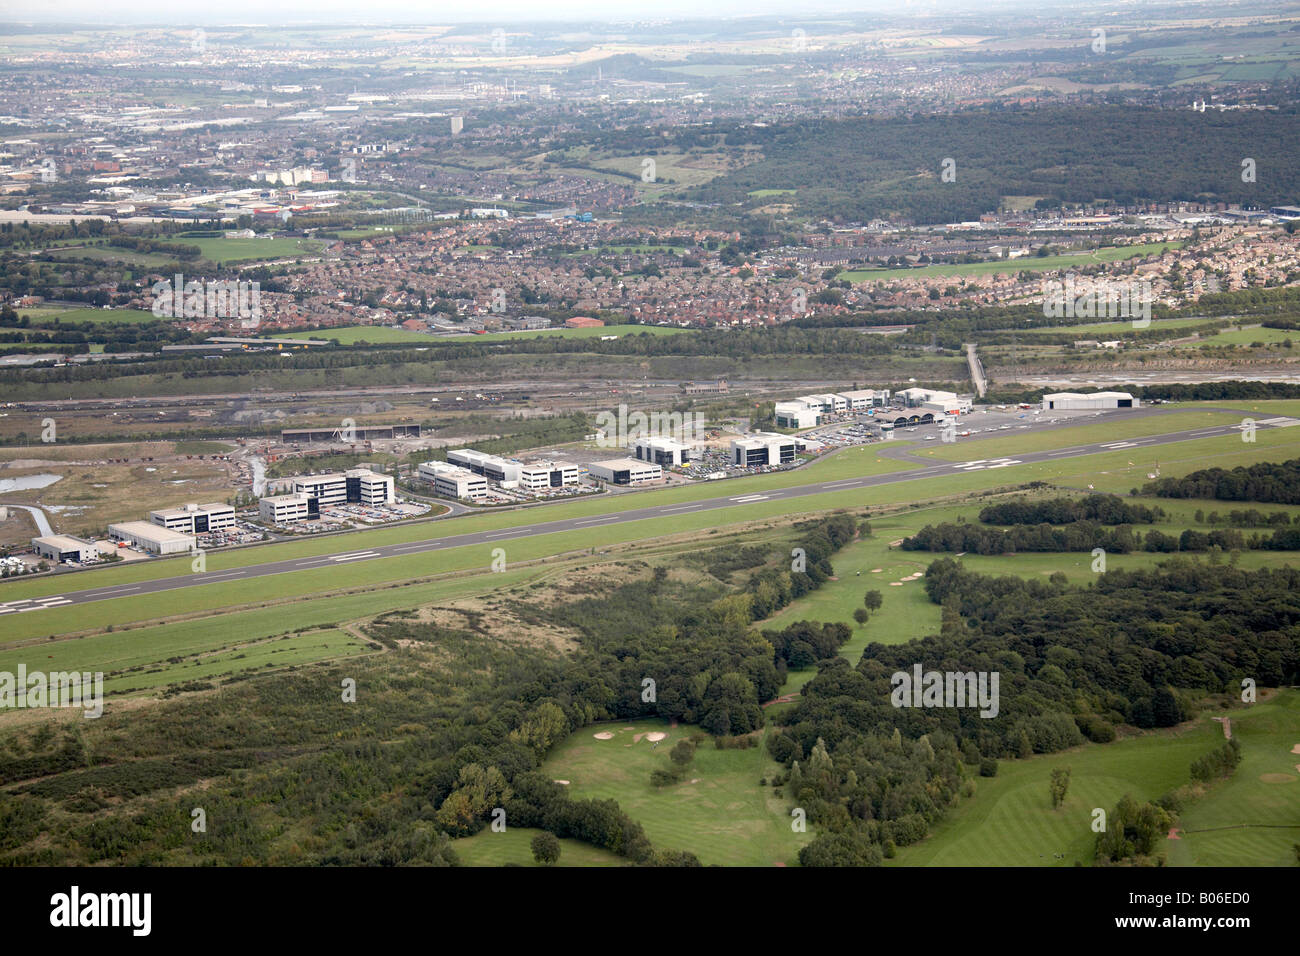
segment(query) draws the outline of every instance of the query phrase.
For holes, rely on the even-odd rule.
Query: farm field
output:
[[[1095,834],[1089,829],[1093,807],[1111,810],[1125,793],[1146,801],[1189,782],[1189,763],[1223,744],[1222,727],[1207,714],[1178,728],[1153,732],[1103,745],[1091,744],[1065,752],[1000,762],[996,778],[979,778],[975,797],[960,804],[924,843],[900,849],[893,866],[1065,866],[1092,862]],[[1300,693],[1287,690],[1248,708],[1230,711],[1235,737],[1240,732],[1244,749],[1242,762],[1231,781],[1215,785],[1185,810],[1178,827],[1188,829],[1245,823],[1294,823],[1295,790],[1300,782],[1289,747],[1300,742]],[[1172,865],[1292,865],[1298,829],[1238,830],[1185,836],[1162,846]],[[1071,782],[1064,806],[1054,811],[1047,787],[1052,767],[1070,766]],[[1263,768],[1278,768],[1290,757],[1292,783],[1259,781]]]
[[[1220,331],[1212,335],[1203,335],[1195,341],[1180,343],[1175,347],[1184,349],[1191,348],[1230,346],[1249,347],[1257,342],[1269,345],[1300,341],[1300,332],[1256,326]]]
[[[668,753],[677,741],[698,731],[686,725],[670,727],[666,721],[642,720],[590,725],[579,730],[552,751],[542,770],[555,779],[570,779],[569,791],[576,798],[614,799],[634,819],[641,823],[656,848],[687,850],[696,854],[702,863],[755,866],[796,865],[798,849],[812,838],[812,833],[793,833],[785,801],[775,797],[771,788],[758,786],[760,778],[769,777],[778,767],[761,743],[747,750],[717,750],[709,740],[699,747],[684,782],[658,789],[650,784],[651,771],[669,766]],[[656,747],[642,735],[648,733],[666,734]],[[598,740],[594,733],[613,733],[612,739]]]
[[[316,332],[290,332],[276,337],[337,340],[342,346],[366,342],[374,344],[409,343],[431,346],[451,342],[483,342],[490,343],[550,336],[565,338],[599,338],[603,335],[651,334],[655,335],[678,334],[689,330],[674,327],[629,325],[574,329],[564,328],[510,332],[468,333],[451,335],[426,333],[382,326],[355,326],[327,329]]]
[[[1162,250],[1182,248],[1181,242],[1169,242],[1103,248],[1087,253],[1076,253],[1041,257],[1022,257],[1017,259],[961,264],[868,270],[851,270],[840,273],[839,278],[852,282],[883,281],[904,277],[919,278],[1004,274],[1009,275],[1025,271],[1043,271],[1101,263],[1108,263],[1157,254]]]
[[[46,321],[57,318],[62,322],[72,323],[91,322],[114,323],[139,323],[159,321],[152,313],[141,310],[116,308],[112,309],[104,309],[88,307],[67,308],[42,306],[20,308],[19,315],[31,317],[33,321]]]

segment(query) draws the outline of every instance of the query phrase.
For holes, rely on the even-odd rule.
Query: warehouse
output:
[[[779,402],[775,403],[775,422],[778,427],[802,429],[813,427],[822,423],[822,417],[820,405],[816,407],[811,406],[803,400],[797,400]]]
[[[534,492],[580,484],[580,471],[577,465],[565,462],[541,461],[526,464],[520,467],[520,486],[528,491]]]
[[[232,506],[216,503],[203,504],[187,504],[180,508],[157,510],[149,512],[151,521],[155,525],[186,534],[201,534],[223,530],[235,526],[235,510]]]
[[[264,521],[281,525],[300,520],[317,520],[320,516],[318,499],[304,494],[289,494],[285,495],[264,497],[259,502],[259,516]]]
[[[57,563],[83,563],[86,559],[98,557],[99,551],[95,545],[69,536],[59,535],[37,537],[31,539],[33,549],[38,556]]]
[[[1042,401],[1042,410],[1092,410],[1140,407],[1140,401],[1130,393],[1122,392],[1103,391],[1092,393],[1053,393],[1044,395]]]
[[[145,521],[133,521],[108,525],[108,534],[111,539],[125,542],[135,549],[159,555],[168,555],[189,552],[196,548],[196,539],[189,535],[169,530]]]
[[[380,439],[411,438],[421,437],[421,426],[417,424],[400,425],[359,427],[358,426],[323,429],[303,429],[283,430],[281,439],[284,444],[336,441],[343,442],[356,442]]]
[[[499,483],[504,487],[514,487],[520,476],[520,465],[492,455],[468,449],[455,449],[447,452],[447,461],[468,469],[474,473]]]
[[[908,388],[895,393],[895,398],[902,398],[907,408],[919,408],[932,413],[937,416],[944,414],[965,414],[970,412],[972,404],[970,400],[950,392],[921,388]]]
[[[487,479],[461,466],[437,461],[420,463],[418,470],[419,476],[433,485],[434,492],[441,496],[456,499],[476,500],[485,496],[489,489]]]
[[[663,466],[672,466],[685,464],[689,457],[689,446],[672,438],[664,437],[643,437],[635,440],[631,446],[636,460],[650,462]]]
[[[658,465],[626,458],[591,463],[588,467],[589,473],[594,477],[613,484],[634,486],[656,481],[662,479],[662,468]]]
[[[795,459],[799,443],[793,437],[765,432],[757,432],[752,435],[732,440],[730,445],[733,465],[740,467],[752,467],[792,463]]]

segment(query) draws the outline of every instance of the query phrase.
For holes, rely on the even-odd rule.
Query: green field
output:
[[[1028,335],[1043,334],[1072,334],[1094,336],[1108,339],[1114,336],[1123,337],[1124,334],[1135,330],[1132,320],[1100,322],[1067,326],[1053,326],[1024,330]],[[1204,318],[1181,318],[1177,319],[1152,319],[1147,329],[1174,331],[1193,326],[1205,324],[1208,320]]]
[[[1241,328],[1218,332],[1212,335],[1203,335],[1195,341],[1179,343],[1178,348],[1193,348],[1229,346],[1249,347],[1258,342],[1268,345],[1285,343],[1289,341],[1293,343],[1300,342],[1300,332],[1286,330],[1265,328],[1261,326]]]
[[[453,840],[452,846],[464,866],[495,867],[513,865],[536,867],[544,866],[533,859],[530,844],[532,837],[542,831],[536,829],[511,827],[507,820],[507,829],[501,833],[487,829],[474,836]],[[560,839],[561,855],[555,866],[618,866],[629,865],[627,861],[608,851],[577,840]]]
[[[1092,861],[1095,835],[1090,828],[1093,808],[1102,807],[1109,814],[1124,793],[1146,801],[1189,782],[1189,763],[1224,743],[1221,725],[1205,715],[1179,728],[1145,734],[1103,745],[1091,744],[1062,753],[1000,761],[996,778],[980,778],[975,796],[964,803],[921,844],[901,849],[892,866],[1069,866]],[[1243,741],[1243,760],[1231,781],[1214,785],[1206,796],[1189,805],[1179,822],[1180,829],[1267,823],[1295,825],[1290,829],[1248,829],[1186,834],[1179,840],[1167,840],[1163,847],[1172,865],[1295,865],[1291,844],[1300,839],[1295,808],[1300,792],[1300,778],[1290,746],[1300,742],[1300,694],[1290,691],[1231,714],[1233,733]],[[1064,806],[1053,810],[1047,786],[1052,767],[1071,767],[1071,785]],[[1269,783],[1259,780],[1261,773],[1288,773],[1291,783]]]
[[[132,309],[104,309],[88,307],[70,308],[39,306],[19,309],[19,315],[31,317],[33,321],[47,321],[57,318],[62,322],[72,323],[91,322],[114,323],[138,323],[160,321],[150,312]]]
[[[199,246],[203,258],[218,265],[234,263],[314,255],[320,252],[323,247],[321,242],[314,240],[283,238],[230,239],[226,238],[198,238],[182,236],[169,240],[175,244]]]
[[[1120,261],[1157,254],[1163,249],[1179,249],[1184,243],[1172,242],[1101,248],[1093,252],[1037,257],[1030,256],[1007,260],[962,264],[867,270],[853,270],[840,273],[838,278],[853,282],[874,281],[886,281],[902,277],[920,278],[1004,274],[1016,274],[1022,271],[1042,271]]]
[[[671,728],[663,721],[646,720],[592,725],[581,729],[553,750],[542,770],[555,779],[569,779],[569,790],[574,798],[616,799],[624,811],[641,824],[657,849],[689,850],[705,864],[764,866],[797,864],[798,850],[813,834],[792,831],[788,807],[758,782],[778,770],[761,743],[747,750],[717,750],[709,740],[700,746],[683,782],[659,789],[650,784],[651,771],[669,766],[668,753],[677,741],[698,731],[685,725]],[[636,735],[658,731],[668,735],[655,748],[646,738],[634,743]],[[595,740],[595,732],[614,732],[611,740]]]

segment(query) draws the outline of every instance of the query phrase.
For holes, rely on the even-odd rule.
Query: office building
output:
[[[520,467],[519,485],[525,490],[534,492],[580,484],[580,471],[577,465],[565,462],[541,461],[525,464]]]
[[[200,505],[196,504],[187,504],[179,508],[150,511],[150,519],[152,523],[169,530],[195,535],[224,530],[235,526],[235,509],[229,505],[214,503]]]
[[[635,486],[657,481],[662,478],[662,469],[659,465],[628,458],[622,458],[593,463],[588,466],[589,473],[594,477],[613,484]]]

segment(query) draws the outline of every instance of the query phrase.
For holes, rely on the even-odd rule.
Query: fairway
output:
[[[546,865],[534,861],[530,845],[532,837],[544,831],[532,828],[510,827],[507,820],[507,829],[498,833],[488,828],[473,836],[454,840],[451,845],[463,865],[478,867],[496,867],[510,865],[541,867]],[[558,867],[617,866],[631,865],[628,861],[607,850],[574,839],[560,839],[561,852],[559,860],[553,865]]]
[[[1038,272],[1101,263],[1109,263],[1159,254],[1162,250],[1182,248],[1182,242],[1168,242],[1103,248],[1086,253],[1078,253],[1039,257],[1022,257],[1018,259],[948,265],[934,265],[911,268],[897,268],[870,270],[853,270],[840,273],[839,278],[852,282],[886,281],[905,277],[916,278],[987,275],[1013,275],[1023,271]]]
[[[696,854],[702,863],[757,866],[797,865],[797,852],[813,835],[793,833],[785,801],[773,796],[772,788],[759,786],[759,778],[770,777],[778,769],[761,744],[746,750],[717,750],[709,739],[699,746],[683,782],[658,789],[650,784],[651,771],[670,766],[669,752],[675,744],[698,730],[684,725],[671,728],[665,721],[642,720],[591,725],[580,729],[555,749],[543,765],[543,771],[553,778],[570,780],[569,791],[574,798],[616,799],[623,810],[642,825],[656,849],[686,850]],[[668,735],[655,746],[642,735],[653,731]],[[595,739],[594,733],[613,733],[612,739]]]
[[[1095,835],[1090,828],[1093,808],[1100,807],[1110,813],[1124,793],[1148,801],[1188,782],[1190,762],[1223,744],[1222,726],[1206,715],[1180,727],[1101,745],[1091,743],[1069,751],[1021,760],[1001,760],[996,778],[979,778],[975,796],[959,805],[925,842],[901,849],[892,866],[1067,866],[1092,863]],[[1241,726],[1243,760],[1232,780],[1211,786],[1208,795],[1188,806],[1178,825],[1186,829],[1242,823],[1296,823],[1296,791],[1300,775],[1292,765],[1293,784],[1266,784],[1257,779],[1264,768],[1281,768],[1291,743],[1300,743],[1300,694],[1289,690],[1268,701],[1230,712],[1235,735]],[[1281,865],[1296,862],[1290,846],[1300,838],[1300,828],[1237,830],[1166,840],[1161,847],[1173,865]],[[1048,786],[1052,767],[1071,767],[1070,789],[1061,809],[1052,809]]]

